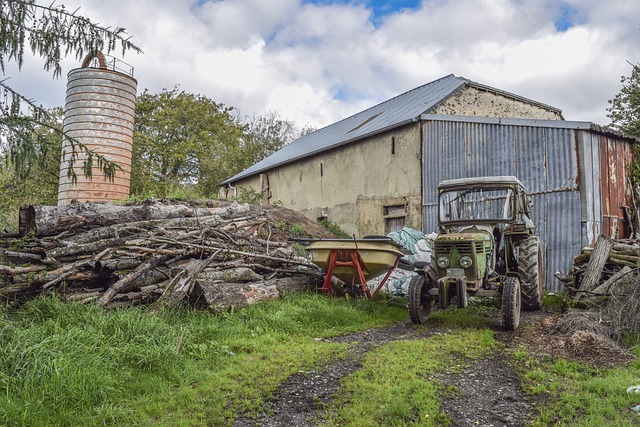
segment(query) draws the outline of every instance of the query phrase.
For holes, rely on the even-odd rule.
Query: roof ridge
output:
[[[406,95],[410,93],[431,85],[451,77],[467,82],[471,82],[467,79],[462,77],[458,77],[451,73],[442,77],[414,88],[381,102],[374,105],[356,113],[346,117],[328,125],[316,130],[313,132],[297,139],[300,140],[304,138],[308,135],[310,135],[322,130],[330,128],[359,115],[361,115],[372,109],[385,105],[398,98]]]

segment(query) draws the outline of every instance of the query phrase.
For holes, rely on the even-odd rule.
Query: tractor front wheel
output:
[[[408,302],[410,317],[413,323],[418,324],[422,324],[426,322],[430,314],[433,303],[433,298],[429,293],[429,287],[424,275],[419,274],[411,278],[408,289]]]
[[[506,280],[502,292],[502,305],[503,325],[506,330],[515,330],[519,326],[521,301],[521,291],[519,278],[510,276],[506,278]]]

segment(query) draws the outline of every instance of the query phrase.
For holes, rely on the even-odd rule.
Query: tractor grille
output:
[[[482,241],[476,242],[468,242],[460,241],[458,242],[436,242],[435,247],[435,251],[437,256],[447,256],[451,254],[453,248],[455,247],[460,255],[473,255],[474,252],[473,249],[475,245],[475,253],[484,253],[484,244]]]
[[[460,255],[473,255],[472,242],[436,242],[435,247],[436,255],[441,256],[446,256],[450,255],[454,247],[455,247]]]

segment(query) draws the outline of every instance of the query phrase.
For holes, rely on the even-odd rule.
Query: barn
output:
[[[523,182],[534,201],[533,218],[542,241],[547,268],[546,282],[548,290],[559,290],[562,285],[553,278],[554,271],[568,272],[573,258],[585,246],[592,244],[600,233],[622,238],[630,234],[629,214],[633,202],[627,177],[634,141],[588,122],[565,121],[557,108],[453,75],[449,75],[412,90],[296,140],[260,162],[222,183],[221,194],[230,198],[242,188],[260,192],[264,204],[280,203],[313,219],[326,219],[336,223],[349,233],[358,236],[387,233],[405,226],[420,229],[426,233],[436,231],[436,188],[440,180],[478,176],[515,175]]]

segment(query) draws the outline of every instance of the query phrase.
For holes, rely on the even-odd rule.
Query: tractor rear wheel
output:
[[[502,292],[502,305],[503,325],[506,330],[515,330],[519,326],[520,316],[521,288],[519,278],[510,276],[506,278],[506,279]]]
[[[540,241],[538,236],[530,236],[519,243],[518,268],[518,273],[521,281],[522,307],[528,311],[538,310],[542,308],[543,297],[544,293],[544,276],[542,256],[542,252],[540,246]]]
[[[418,324],[422,324],[426,322],[430,314],[433,303],[433,298],[429,293],[429,287],[424,275],[419,274],[411,278],[408,289],[408,302],[410,317],[413,323]]]

